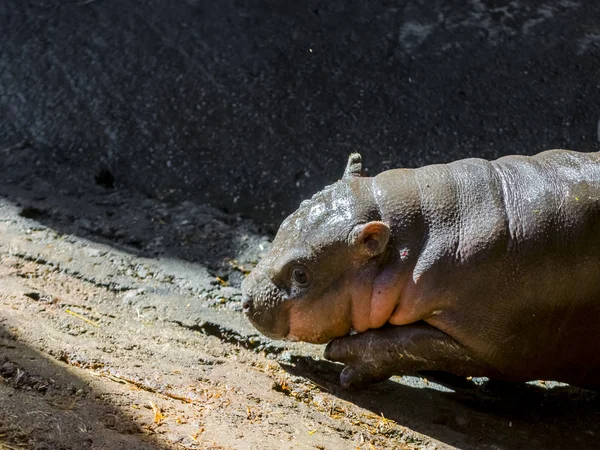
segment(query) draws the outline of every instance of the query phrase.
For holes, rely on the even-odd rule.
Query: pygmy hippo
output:
[[[357,387],[401,374],[423,371],[445,371],[461,376],[481,376],[512,381],[543,379],[596,387],[600,385],[600,153],[580,153],[564,150],[550,150],[534,156],[507,156],[494,161],[466,159],[447,164],[386,171],[374,177],[363,177],[360,154],[351,154],[343,178],[306,201],[282,223],[271,248],[242,284],[244,311],[259,331],[274,338],[326,344],[325,357],[346,364],[340,379],[344,387]]]

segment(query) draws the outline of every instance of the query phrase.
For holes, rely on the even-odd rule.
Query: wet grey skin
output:
[[[445,371],[462,376],[481,376],[514,381],[541,379],[598,387],[600,376],[600,154],[551,149],[534,156],[509,156],[493,161],[469,159],[414,169],[393,169],[372,177],[362,177],[361,155],[351,154],[343,178],[302,203],[282,224],[269,251],[242,284],[244,312],[259,331],[273,338],[328,344],[325,357],[346,364],[341,381],[345,387],[359,387],[397,375],[429,370]]]

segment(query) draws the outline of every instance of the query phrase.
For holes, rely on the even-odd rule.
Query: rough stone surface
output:
[[[340,176],[348,152],[361,151],[373,173],[387,168],[448,161],[469,156],[492,158],[511,153],[533,154],[545,149],[566,147],[582,151],[600,151],[598,128],[600,113],[600,3],[566,0],[500,2],[491,0],[381,1],[235,2],[231,0],[121,1],[3,0],[0,7],[0,148],[26,141],[37,151],[37,163],[44,166],[60,160],[66,177],[82,176],[92,180],[108,170],[118,186],[129,186],[152,197],[167,200],[193,199],[258,219],[273,228],[304,198]]]

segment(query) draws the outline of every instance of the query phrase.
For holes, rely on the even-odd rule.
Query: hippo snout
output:
[[[242,307],[243,311],[253,325],[262,333],[272,338],[279,339],[285,339],[289,332],[289,312],[286,306],[287,302],[287,296],[283,291],[273,284],[272,280],[257,268],[242,282]]]

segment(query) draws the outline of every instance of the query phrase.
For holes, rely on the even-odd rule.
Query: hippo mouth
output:
[[[264,309],[260,308],[256,308],[253,298],[245,296],[242,300],[242,307],[245,314],[248,319],[257,330],[269,338],[279,340],[297,340],[292,336],[290,336],[290,328],[289,319],[286,314],[286,308],[281,307]]]
[[[277,340],[289,340],[291,341],[298,340],[291,336],[290,335],[289,325],[285,327],[285,330],[281,329],[275,329],[268,327],[264,327],[259,321],[255,320],[251,317],[248,317],[253,326],[261,333],[266,336],[272,339]]]

